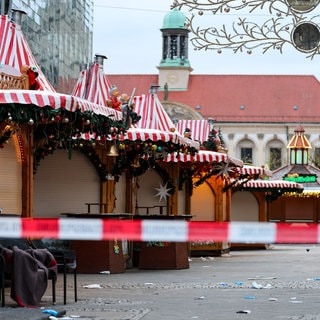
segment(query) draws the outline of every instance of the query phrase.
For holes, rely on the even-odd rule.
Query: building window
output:
[[[320,148],[318,147],[316,147],[314,153],[314,163],[316,167],[320,168]]]
[[[241,160],[245,163],[252,164],[252,155],[253,151],[252,148],[244,147],[242,147],[241,150]]]
[[[269,167],[272,171],[277,169],[281,167],[287,160],[286,158],[287,156],[286,149],[284,144],[281,140],[277,139],[273,139],[267,143],[266,148],[267,152],[265,154],[265,160]]]
[[[281,167],[281,161],[282,157],[281,152],[281,148],[270,148],[269,159],[269,167],[271,171],[275,170],[280,167]]]

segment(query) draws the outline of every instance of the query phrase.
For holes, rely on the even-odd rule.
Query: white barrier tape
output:
[[[99,219],[87,219],[69,218],[67,219],[60,219],[59,224],[59,233],[58,238],[68,240],[74,239],[89,240],[103,240],[103,220]]]
[[[188,241],[188,223],[185,221],[174,221],[146,220],[142,220],[142,224],[141,237],[143,241],[168,241],[183,242]]]
[[[276,237],[276,224],[266,223],[259,223],[251,222],[253,223],[241,222],[235,222],[229,224],[229,241],[236,243],[240,242],[244,242],[251,243],[249,242],[262,243],[271,243],[275,241]]]
[[[21,219],[13,217],[9,217],[7,218],[1,218],[0,223],[0,236],[3,237],[14,237],[19,238],[21,237],[22,225],[21,226],[22,221]]]

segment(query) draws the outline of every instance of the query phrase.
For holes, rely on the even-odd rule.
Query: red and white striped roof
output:
[[[245,188],[276,188],[299,189],[303,190],[303,185],[295,182],[286,181],[282,180],[250,180],[243,184],[244,189]]]
[[[237,170],[240,174],[253,175],[269,176],[270,177],[272,176],[272,172],[270,170],[263,167],[260,167],[248,165],[245,165],[242,167],[237,168]]]
[[[146,141],[155,141],[172,142],[178,144],[186,145],[199,150],[199,143],[185,137],[177,132],[172,121],[164,109],[157,95],[153,93],[134,97],[135,108],[135,112],[143,117],[141,119],[135,126],[135,128],[129,128],[129,129],[124,136],[120,137],[120,140],[128,140],[133,141],[137,140]],[[108,98],[111,85],[103,71],[102,65],[94,62],[88,70],[83,70],[73,91],[73,95],[83,97],[93,102],[105,105],[106,101]]]
[[[190,129],[191,140],[192,139],[198,141],[202,143],[208,140],[210,130],[210,126],[207,120],[179,120],[177,127],[176,127],[179,133],[184,134],[186,128]]]
[[[144,141],[148,141],[148,140],[156,142],[156,141],[171,142],[177,144],[186,145],[195,149],[199,149],[199,143],[190,139],[185,138],[176,132],[166,132],[161,130],[151,129],[130,128],[124,135],[119,138],[120,141],[128,140],[133,141],[138,141],[136,140]]]
[[[49,106],[55,109],[61,108],[70,111],[81,110],[82,112],[87,111],[91,111],[96,114],[105,116],[110,117],[115,120],[122,120],[122,113],[110,108],[105,107],[77,97],[64,94],[60,94],[55,92],[40,91],[34,90],[26,90],[12,89],[10,90],[0,90],[0,104],[4,104],[13,103],[29,105],[31,104],[40,107]]]
[[[44,90],[52,92],[55,92],[55,90],[48,80],[45,77],[32,53],[23,33],[20,26],[10,21],[7,15],[0,15],[0,64],[8,65],[13,67],[20,71],[23,65],[35,66],[38,70],[39,75],[37,79],[40,86],[40,90]]]
[[[160,101],[156,93],[148,93],[147,95],[143,95],[134,97],[135,108],[135,112],[143,117],[141,119],[136,125],[137,128],[144,128],[160,130],[168,132],[172,132],[172,130],[175,130],[175,126],[173,122],[165,110]]]
[[[166,113],[156,94],[149,94],[140,96],[134,97],[135,107],[135,111],[143,117],[134,128],[129,128],[125,134],[118,139],[122,141],[127,140],[134,141],[138,140],[143,141],[155,141],[172,142],[178,144],[186,145],[199,150],[199,143],[195,141],[185,138],[176,131],[174,132],[168,128],[174,128],[172,121]],[[84,97],[88,100],[105,105],[106,101],[108,98],[111,85],[103,71],[102,65],[98,63],[91,64],[90,70],[83,70],[73,91],[73,95]]]
[[[224,163],[230,162],[235,165],[240,167],[243,166],[243,162],[237,158],[231,157],[225,153],[223,153],[207,150],[199,150],[195,155],[185,154],[180,154],[176,153],[168,154],[166,158],[163,160],[166,162],[185,162],[183,163],[190,162],[208,163],[217,162],[226,162]]]
[[[72,95],[77,96],[90,101],[97,104],[106,106],[106,102],[109,97],[109,92],[111,85],[103,70],[103,66],[96,62],[90,65],[89,69],[83,70],[81,71],[77,82],[73,90]]]
[[[110,108],[104,107],[105,103],[100,105],[94,102],[79,98],[80,97],[62,94],[58,94],[44,75],[32,53],[24,35],[21,30],[21,26],[14,23],[5,15],[0,15],[0,64],[12,67],[20,72],[22,65],[35,66],[39,74],[38,79],[40,90],[18,90],[14,89],[0,90],[0,104],[16,103],[21,104],[32,104],[39,107],[49,106],[55,109],[64,108],[70,111],[78,110],[85,111],[91,111],[97,114],[112,117],[116,120],[122,120],[122,113],[116,111]]]

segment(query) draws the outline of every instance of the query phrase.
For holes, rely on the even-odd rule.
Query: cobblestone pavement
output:
[[[0,310],[0,320],[32,319],[39,320],[48,318],[42,311],[43,309],[66,310],[66,316],[58,319],[103,320],[163,320],[168,319],[183,320],[190,319],[209,320],[213,319],[222,320],[244,319],[267,320],[273,319],[286,320],[320,320],[320,266],[319,262],[320,254],[320,247],[316,245],[275,245],[266,250],[233,251],[230,255],[225,255],[221,257],[192,258],[190,262],[190,268],[181,270],[146,270],[130,269],[122,274],[78,274],[78,290],[79,302],[73,303],[72,274],[68,280],[68,302],[65,307],[62,303],[62,279],[60,275],[57,287],[57,304],[52,307],[49,287],[42,301],[41,308],[29,309],[17,308],[12,300],[7,295],[8,306]]]

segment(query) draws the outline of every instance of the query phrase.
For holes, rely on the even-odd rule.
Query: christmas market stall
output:
[[[270,180],[256,179],[258,180],[240,181],[234,185],[233,191],[232,202],[235,204],[232,208],[231,216],[233,221],[257,221],[264,222],[269,221],[270,208],[270,204],[274,201],[283,197],[287,194],[293,194],[298,195],[303,193],[303,185],[292,181],[276,180]],[[250,248],[267,248],[269,244],[267,243],[231,243],[231,249]]]
[[[178,190],[178,180],[177,167],[169,165],[163,161],[169,154],[176,153],[183,155],[196,155],[199,148],[199,143],[185,137],[175,130],[174,125],[162,106],[157,95],[155,86],[151,86],[148,94],[134,97],[135,111],[142,119],[133,126],[129,127],[125,134],[118,142],[117,148],[119,155],[115,164],[115,174],[127,181],[126,188],[116,189],[116,193],[125,191],[126,196],[127,212],[133,212],[133,219],[152,219],[187,220],[192,218],[185,211],[185,198],[186,194],[184,190]],[[144,269],[181,269],[189,267],[188,252],[188,244],[179,242],[154,242],[133,242],[131,250],[132,265]],[[116,198],[123,201],[119,194]]]
[[[289,156],[289,163],[273,172],[273,179],[281,180],[284,182],[289,182],[301,184],[304,187],[302,192],[287,191],[280,197],[271,202],[268,202],[268,221],[283,222],[314,223],[319,223],[320,219],[319,211],[320,205],[320,174],[319,163],[316,156],[316,150],[312,150],[311,144],[305,133],[304,128],[299,124],[295,129],[293,134],[287,145]],[[318,137],[313,141],[313,145],[318,145]]]
[[[187,212],[193,216],[192,221],[208,221],[223,222],[230,221],[231,197],[231,183],[238,178],[238,170],[242,169],[243,165],[242,161],[228,155],[222,140],[220,130],[216,130],[213,126],[212,122],[207,120],[180,120],[177,127],[180,132],[185,132],[185,134],[201,143],[201,149],[195,156],[174,154],[169,155],[165,161],[177,163],[180,171],[180,181],[186,181],[189,195],[187,199]],[[191,255],[206,255],[210,254],[219,255],[231,249],[228,242],[218,242],[213,240],[211,241],[193,241],[190,245]]]
[[[23,12],[14,10],[12,21],[5,15],[0,17],[1,40],[0,61],[0,143],[1,179],[2,189],[7,191],[1,193],[0,204],[2,208],[2,214],[15,214],[22,217],[60,217],[62,212],[83,212],[87,202],[106,202],[106,183],[108,176],[107,165],[108,151],[116,134],[124,134],[125,128],[122,113],[105,105],[100,105],[78,97],[57,93],[47,80],[33,56],[21,29],[21,19]],[[113,253],[121,256],[121,272],[123,269],[123,257],[116,241],[113,245]]]
[[[111,84],[107,80],[99,82],[103,85],[96,88],[95,95],[86,97],[90,99],[104,95],[97,93],[102,90],[107,95],[107,104],[114,109],[121,110],[125,121],[126,130],[124,134],[115,136],[110,154],[111,161],[110,166],[111,170],[108,180],[108,206],[107,215],[126,212],[131,215],[133,219],[150,219],[154,218],[171,219],[184,219],[189,218],[182,214],[178,215],[178,202],[168,200],[169,196],[175,193],[172,176],[174,170],[166,170],[162,165],[162,160],[166,155],[174,152],[195,154],[199,148],[199,143],[184,137],[176,131],[172,122],[164,110],[156,94],[155,85],[151,88],[149,93],[141,96],[134,96],[134,88],[130,95],[122,93],[116,86]],[[168,250],[174,253],[170,255],[164,254],[166,261],[154,263],[156,268],[184,268],[188,266],[187,244],[185,248],[183,258],[180,259],[182,250],[176,250],[180,243],[172,244],[158,252]],[[73,94],[79,94],[91,91],[90,86],[95,85],[96,81],[92,82],[88,79],[84,81],[84,77],[94,77],[94,73],[99,73],[96,78],[103,79],[103,60],[96,58],[95,62],[89,66],[90,71],[82,71],[81,78]],[[133,257],[138,245],[122,240],[128,266],[137,265],[142,268],[142,263],[136,262],[140,258]],[[140,246],[138,256],[151,258],[156,255],[143,254]],[[159,244],[152,243],[149,247],[153,247]],[[82,90],[85,83],[87,90]]]
[[[95,143],[104,143],[114,129],[123,130],[122,113],[77,97],[57,93],[45,77],[33,56],[22,32],[20,24],[14,21],[21,21],[21,11],[15,11],[13,22],[5,15],[1,16],[0,27],[3,32],[0,38],[1,42],[0,60],[1,64],[0,118],[1,124],[1,139],[3,168],[2,182],[8,190],[8,194],[1,199],[1,205],[4,213],[17,213],[23,217],[36,216],[57,216],[62,212],[69,209],[78,210],[85,205],[77,200],[70,204],[70,198],[80,198],[83,191],[80,183],[76,194],[72,195],[74,179],[68,178],[67,172],[55,157],[50,169],[42,170],[42,160],[54,157],[56,153],[62,155],[67,160],[64,165],[71,163],[75,167],[75,162],[68,161],[81,147],[88,151],[84,157],[86,165],[94,167],[100,174],[100,178],[103,174],[103,166],[99,166],[94,156],[95,152],[92,147]],[[50,184],[50,175],[56,177],[56,185]],[[23,79],[23,86],[18,82],[17,78]],[[44,196],[40,191],[47,192],[48,196]],[[23,198],[20,193],[23,189]]]

